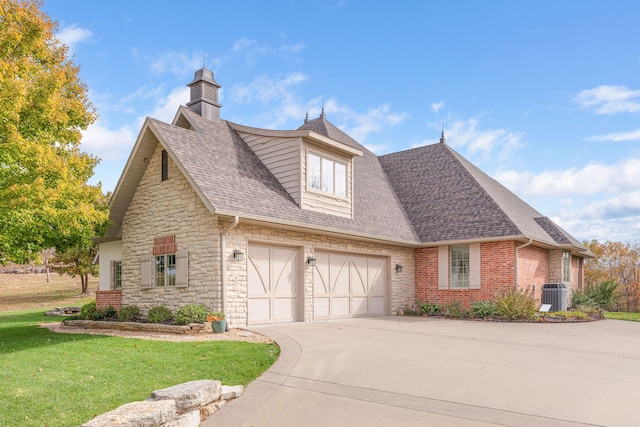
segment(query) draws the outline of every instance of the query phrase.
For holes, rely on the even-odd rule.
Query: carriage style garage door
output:
[[[380,316],[388,314],[387,309],[387,261],[386,257],[315,251],[316,265],[314,269],[314,319],[318,320],[365,316]]]
[[[291,322],[297,320],[297,296],[299,292],[299,284],[298,248],[284,247],[255,244],[250,244],[248,250],[248,264],[247,268],[248,290],[248,324],[256,324],[282,322]]]

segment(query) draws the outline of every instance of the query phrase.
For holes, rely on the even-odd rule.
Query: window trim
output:
[[[570,251],[563,251],[562,258],[562,281],[565,283],[570,283],[571,279],[571,259],[572,259]]]
[[[440,290],[458,291],[475,290],[481,289],[481,259],[482,247],[481,243],[471,243],[467,245],[438,246],[437,267],[438,276],[437,285],[437,289]],[[452,287],[452,268],[451,247],[468,246],[468,287]]]
[[[169,179],[168,174],[168,154],[167,152],[164,148],[161,153],[161,181],[166,181]]]
[[[122,289],[122,260],[114,260],[112,266],[112,290]]]
[[[449,247],[449,285],[450,289],[470,289],[470,250],[469,245],[455,245]],[[457,266],[453,264],[457,262]],[[458,252],[462,250],[465,252]]]
[[[349,190],[349,162],[339,158],[312,150],[307,149],[305,170],[306,180],[305,185],[307,191],[338,198],[348,200]],[[310,157],[312,156],[319,158],[320,162],[319,179],[320,177],[319,188],[316,188],[310,185],[310,180],[311,176],[310,171]],[[331,162],[333,166],[332,176],[333,186],[333,191],[326,191],[322,189],[323,185],[323,165],[324,161]],[[340,165],[344,167],[344,194],[338,194],[336,191],[337,186],[336,185],[336,165]]]

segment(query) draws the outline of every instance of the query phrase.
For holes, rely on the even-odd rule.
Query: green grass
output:
[[[606,312],[605,314],[606,318],[611,319],[623,320],[632,321],[640,321],[640,313],[630,312]]]
[[[0,312],[0,409],[0,426],[70,426],[82,424],[96,415],[112,410],[125,403],[145,399],[154,390],[197,379],[216,379],[227,385],[246,385],[274,363],[280,353],[277,345],[226,341],[190,342],[164,342],[85,334],[59,334],[36,326],[40,323],[60,320],[44,316],[44,311]]]

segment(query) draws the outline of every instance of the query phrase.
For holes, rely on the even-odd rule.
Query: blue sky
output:
[[[205,60],[221,87],[222,118],[250,126],[293,130],[302,124],[306,110],[315,119],[324,105],[328,119],[379,155],[437,142],[444,123],[448,144],[579,239],[640,241],[640,3],[636,1],[363,1],[341,0],[289,1],[106,1],[46,0],[43,9],[59,24],[58,37],[70,47],[100,119],[84,133],[83,149],[102,158],[94,179],[102,182],[105,191],[114,189],[143,121],[148,116],[170,122],[179,106],[189,101],[187,84]]]

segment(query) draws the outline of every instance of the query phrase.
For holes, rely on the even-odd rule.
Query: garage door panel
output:
[[[248,300],[248,311],[250,314],[250,319],[255,323],[268,322],[271,317],[270,300],[267,298],[253,298]]]
[[[275,295],[291,296],[296,294],[297,280],[297,255],[297,250],[288,249],[274,248],[271,252],[273,273],[271,282],[274,286],[273,291]]]
[[[273,309],[274,313],[273,317],[275,322],[290,322],[295,320],[292,315],[295,311],[295,298],[277,298],[274,300]]]
[[[314,317],[318,320],[322,319],[343,318],[361,316],[382,315],[386,314],[387,283],[387,268],[388,258],[381,256],[358,255],[316,251],[316,266],[314,270]],[[326,278],[330,278],[327,284]]]
[[[352,310],[351,312],[352,316],[364,316],[369,314],[368,303],[368,298],[364,297],[352,297],[351,301],[352,303]]]

